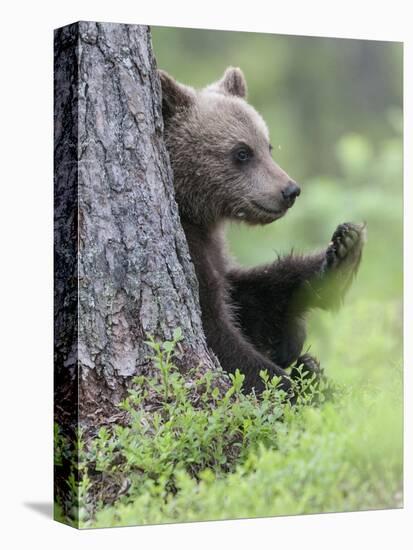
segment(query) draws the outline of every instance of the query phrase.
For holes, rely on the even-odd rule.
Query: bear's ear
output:
[[[243,73],[240,68],[228,67],[225,72],[222,78],[215,85],[211,86],[223,93],[237,96],[245,99],[247,95],[247,84]]]
[[[194,92],[188,87],[179,83],[166,72],[162,70],[157,70],[160,78],[162,90],[162,106],[163,116],[167,118],[172,116],[179,110],[184,110],[192,104],[194,100]]]

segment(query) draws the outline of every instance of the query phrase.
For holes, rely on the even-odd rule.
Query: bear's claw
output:
[[[354,266],[355,270],[357,268],[360,260],[362,248],[365,240],[365,224],[343,223],[338,226],[333,235],[330,243],[326,251],[326,263],[325,268],[332,269],[338,268],[342,265]]]

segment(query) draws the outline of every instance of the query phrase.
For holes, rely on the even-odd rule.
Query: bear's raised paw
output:
[[[363,245],[366,239],[366,224],[343,223],[338,226],[334,233],[326,251],[325,270],[333,270],[345,267],[355,270],[357,269],[360,261]]]

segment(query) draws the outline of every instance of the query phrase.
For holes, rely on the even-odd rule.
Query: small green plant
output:
[[[129,415],[127,425],[102,426],[93,438],[77,442],[77,448],[72,454],[72,467],[67,481],[75,504],[70,508],[73,518],[81,512],[81,519],[88,522],[93,515],[89,503],[96,502],[96,510],[120,497],[123,501],[132,501],[152,487],[151,492],[159,489],[165,498],[178,490],[176,471],[184,471],[194,479],[198,479],[202,472],[209,471],[218,478],[228,472],[233,471],[238,461],[244,459],[250,451],[262,445],[272,446],[276,444],[278,427],[281,423],[285,405],[285,393],[277,388],[279,379],[270,379],[266,373],[262,373],[267,386],[260,400],[254,394],[247,396],[242,393],[244,377],[238,370],[230,378],[232,383],[226,392],[219,387],[220,372],[208,372],[201,376],[194,370],[184,378],[173,362],[178,342],[183,338],[178,328],[170,341],[160,343],[151,338],[146,342],[153,351],[154,376],[150,378],[135,377],[127,396],[118,406]],[[65,446],[60,441],[58,450]]]
[[[268,405],[272,400],[267,398],[256,404],[254,417],[250,415],[249,399],[240,394],[227,411],[236,418],[242,435],[231,443],[239,446],[239,453],[229,467],[205,467],[193,475],[186,462],[178,462],[172,472],[173,488],[170,484],[168,476],[161,475],[143,482],[139,489],[134,488],[112,506],[102,506],[88,526],[96,527],[220,519],[384,508],[401,506],[401,481],[402,477],[400,420],[402,411],[401,403],[394,392],[397,385],[396,381],[391,392],[382,390],[373,394],[363,389],[343,392],[338,403],[327,402],[319,407],[298,406],[294,408],[285,403],[278,412]],[[368,413],[369,422],[364,421]]]
[[[182,331],[179,326],[173,333],[173,339],[162,343],[156,342],[152,335],[146,343],[146,344],[153,349],[155,353],[153,359],[161,374],[165,401],[167,401],[169,397],[171,388],[170,387],[170,379],[169,375],[172,369],[171,358],[175,350],[177,344],[182,338]]]
[[[148,339],[155,371],[151,377],[136,376],[127,396],[118,406],[127,416],[125,423],[101,427],[93,437],[78,432],[71,449],[68,441],[56,427],[56,468],[70,462],[67,479],[69,497],[59,501],[56,510],[57,517],[70,516],[73,522],[83,527],[91,527],[238,517],[376,508],[394,505],[400,493],[401,477],[401,433],[394,428],[401,425],[400,379],[393,377],[393,383],[386,385],[386,391],[347,387],[335,388],[334,402],[326,398],[332,386],[303,372],[294,383],[300,392],[293,407],[279,387],[279,379],[270,377],[266,371],[260,373],[265,386],[260,398],[253,394],[245,395],[242,391],[244,376],[238,369],[230,378],[231,386],[225,391],[219,383],[223,373],[210,371],[201,375],[196,368],[183,376],[174,363],[182,333],[176,329],[171,340],[163,343]],[[381,413],[386,416],[386,425],[381,421]],[[362,421],[368,414],[369,424]]]

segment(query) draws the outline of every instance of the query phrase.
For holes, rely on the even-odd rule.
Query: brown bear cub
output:
[[[339,305],[359,265],[364,239],[364,226],[348,223],[338,226],[327,249],[309,256],[289,255],[270,264],[250,269],[236,266],[226,252],[224,236],[225,220],[241,220],[249,224],[267,224],[279,219],[292,207],[300,192],[300,187],[273,161],[267,126],[261,116],[246,101],[247,86],[243,73],[238,68],[228,68],[221,80],[199,91],[179,83],[163,71],[159,71],[162,87],[162,107],[165,126],[165,139],[173,170],[176,199],[198,280],[203,324],[208,344],[218,358],[223,369],[232,374],[237,368],[245,375],[244,390],[260,392],[264,388],[259,372],[266,369],[269,374],[281,377],[280,387],[291,393],[291,379],[302,369],[320,375],[319,363],[307,354],[301,355],[305,337],[305,312],[314,307],[333,308]],[[292,366],[290,374],[285,370]]]

